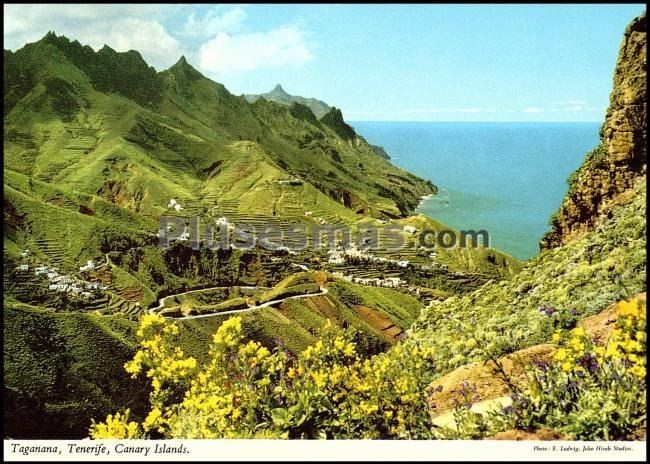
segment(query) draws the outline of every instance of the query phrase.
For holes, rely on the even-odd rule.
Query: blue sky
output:
[[[266,92],[279,82],[289,93],[316,97],[341,108],[347,120],[478,121],[602,121],[611,88],[614,65],[625,25],[645,8],[643,4],[619,5],[189,5],[4,5],[4,47],[14,50],[43,36],[50,29],[98,49],[105,43],[118,50],[136,49],[158,70],[171,66],[182,54],[202,73],[224,84],[234,94]]]

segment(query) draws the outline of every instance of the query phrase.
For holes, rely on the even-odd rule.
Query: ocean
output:
[[[439,189],[438,194],[423,200],[417,211],[459,230],[487,230],[490,235],[490,245],[522,260],[528,259],[539,253],[539,239],[550,229],[549,218],[559,207],[568,187],[566,180],[571,173],[579,167],[586,153],[598,144],[599,123],[522,123],[426,122],[365,122],[355,121],[350,124],[372,144],[383,146],[392,158],[393,163],[433,182]]]

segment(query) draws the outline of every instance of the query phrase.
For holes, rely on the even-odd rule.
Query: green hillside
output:
[[[246,309],[251,305],[280,300],[277,304],[241,314],[245,335],[272,349],[279,340],[293,354],[316,342],[319,331],[328,319],[338,326],[355,328],[359,355],[370,356],[394,347],[431,300],[463,295],[488,281],[502,279],[518,272],[522,263],[498,251],[484,247],[426,250],[404,226],[439,231],[447,227],[429,218],[412,215],[422,196],[436,193],[435,185],[391,164],[383,150],[370,145],[346,123],[340,110],[329,107],[321,115],[304,102],[277,102],[262,98],[250,102],[198,73],[183,57],[169,69],[157,73],[135,50],[121,54],[105,46],[98,51],[50,32],[41,40],[4,55],[4,257],[5,388],[7,437],[57,438],[86,436],[90,419],[129,407],[138,418],[146,406],[145,384],[131,382],[122,367],[136,350],[135,326],[141,315],[167,297],[162,313],[173,317]],[[160,217],[227,219],[229,224],[261,228],[276,225],[282,238],[293,245],[303,238],[290,227],[346,227],[356,235],[369,226],[396,230],[391,240],[403,239],[402,248],[364,251],[334,261],[327,249],[271,250],[258,246],[248,249],[192,249],[187,242],[175,241],[166,250],[158,245]],[[203,360],[216,328],[228,314],[198,319],[179,319],[184,351]],[[301,298],[286,298],[320,291],[314,271],[328,274],[327,293]],[[398,288],[385,287],[389,279],[398,279]]]

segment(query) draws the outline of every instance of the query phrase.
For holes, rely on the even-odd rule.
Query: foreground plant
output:
[[[179,328],[158,315],[145,315],[139,331],[140,349],[125,368],[134,376],[145,374],[151,381],[151,410],[142,422],[128,422],[128,414],[116,414],[102,423],[93,423],[90,431],[93,438],[373,438],[431,438],[431,420],[426,403],[426,387],[431,379],[422,373],[433,371],[431,364],[432,352],[407,341],[386,353],[364,360],[358,355],[352,330],[344,331],[328,323],[322,330],[318,341],[295,357],[280,345],[271,352],[259,343],[243,340],[241,320],[238,316],[225,321],[214,335],[208,362],[200,366],[195,359],[187,356],[174,344]]]
[[[435,433],[442,438],[479,438],[512,428],[533,431],[544,427],[560,432],[579,440],[613,440],[628,439],[637,430],[645,426],[646,408],[646,319],[645,300],[635,299],[618,303],[616,326],[606,343],[602,345],[588,337],[583,328],[578,327],[568,331],[557,331],[552,340],[559,345],[550,363],[534,362],[527,372],[528,382],[525,390],[518,389],[511,384],[512,394],[512,405],[497,411],[480,414],[470,410],[471,401],[455,410],[456,428],[439,430]]]

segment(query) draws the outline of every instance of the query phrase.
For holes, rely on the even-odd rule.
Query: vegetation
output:
[[[645,413],[645,311],[636,304],[621,303],[617,327],[605,346],[587,338],[577,325],[579,320],[646,289],[645,183],[640,181],[597,229],[565,245],[545,251],[525,264],[485,246],[433,250],[422,246],[404,227],[440,232],[446,226],[424,216],[411,216],[422,195],[436,193],[436,186],[389,163],[381,151],[357,135],[338,110],[311,99],[296,99],[277,87],[272,98],[238,98],[191,67],[183,57],[167,71],[155,72],[137,52],[117,53],[106,46],[98,52],[52,33],[16,52],[4,51],[4,214],[5,434],[11,438],[65,438],[87,436],[89,425],[92,438],[480,438],[511,428],[531,430],[546,426],[577,439],[618,439],[628,437],[643,424]],[[164,249],[158,245],[158,220],[162,215],[186,219],[196,215],[245,227],[284,226],[281,235],[292,244],[300,238],[286,224],[349,226],[354,233],[371,224],[397,228],[407,247],[346,259],[335,265],[324,252],[252,249],[194,249],[179,240]],[[471,385],[463,391],[469,402],[456,412],[457,430],[434,428],[428,404],[430,382],[469,362],[486,360],[551,340],[559,346],[552,363],[531,367],[527,388],[514,390],[510,408],[485,415],[473,414]],[[102,285],[84,301],[53,289],[33,268],[45,265],[59,275]],[[351,282],[352,273],[377,279],[398,275],[406,284],[398,289],[364,286]],[[586,156],[585,165],[601,169],[605,150],[602,145]],[[273,303],[235,317],[219,313]],[[146,311],[168,295],[157,315]],[[580,170],[569,179],[571,193],[580,178]],[[92,271],[79,270],[89,260],[95,260]],[[186,319],[181,316],[209,313],[211,317]],[[323,271],[342,272],[343,279]],[[295,266],[316,271],[295,272]]]
[[[616,326],[606,343],[596,341],[589,338],[582,327],[566,331],[557,331],[552,340],[560,346],[550,363],[536,361],[527,371],[528,387],[524,389],[513,388],[512,404],[502,409],[483,414],[471,411],[472,398],[468,395],[468,401],[455,412],[457,428],[438,430],[437,435],[444,438],[465,439],[476,439],[514,428],[519,430],[532,431],[543,427],[563,433],[575,440],[628,440],[639,430],[645,428],[646,418],[646,312],[644,299],[619,302]]]
[[[142,414],[147,400],[144,382],[131,381],[123,375],[122,365],[136,352],[135,324],[120,316],[102,316],[79,313],[56,313],[5,300],[3,313],[4,335],[4,417],[6,437],[37,438],[67,438],[84,436],[90,423],[90,417],[103,416],[115,410],[129,408],[136,414]]]
[[[588,152],[585,156],[585,158],[579,169],[572,173],[567,180],[569,187],[567,195],[572,195],[576,190],[579,184],[582,174],[588,172],[596,172],[608,168],[607,159],[607,151],[605,145],[601,142],[596,148]]]
[[[618,300],[645,290],[646,258],[646,220],[637,212],[645,209],[645,182],[639,182],[636,187],[636,194],[629,204],[617,207],[612,219],[605,222],[596,230],[560,248],[545,251],[533,259],[517,274],[508,280],[486,284],[474,292],[463,296],[454,296],[429,307],[411,328],[411,336],[434,348],[439,376],[466,363],[501,355],[549,340],[558,326],[558,315],[543,311],[548,306],[559,309],[565,316],[573,310],[577,318],[592,315]]]
[[[390,353],[363,360],[358,356],[351,331],[342,331],[332,324],[326,324],[317,342],[293,358],[281,345],[272,352],[256,342],[243,340],[241,318],[232,318],[223,323],[214,335],[208,363],[200,364],[173,343],[180,329],[158,316],[144,316],[139,330],[140,348],[133,359],[124,366],[134,377],[145,373],[151,384],[150,400],[152,409],[142,422],[129,421],[129,411],[109,416],[105,422],[92,424],[91,431],[92,438],[124,438],[147,437],[190,438],[426,438],[431,436],[431,427],[423,393],[428,379],[420,374],[429,361],[429,351],[410,344],[401,345]],[[405,363],[403,354],[406,349],[411,350]]]

